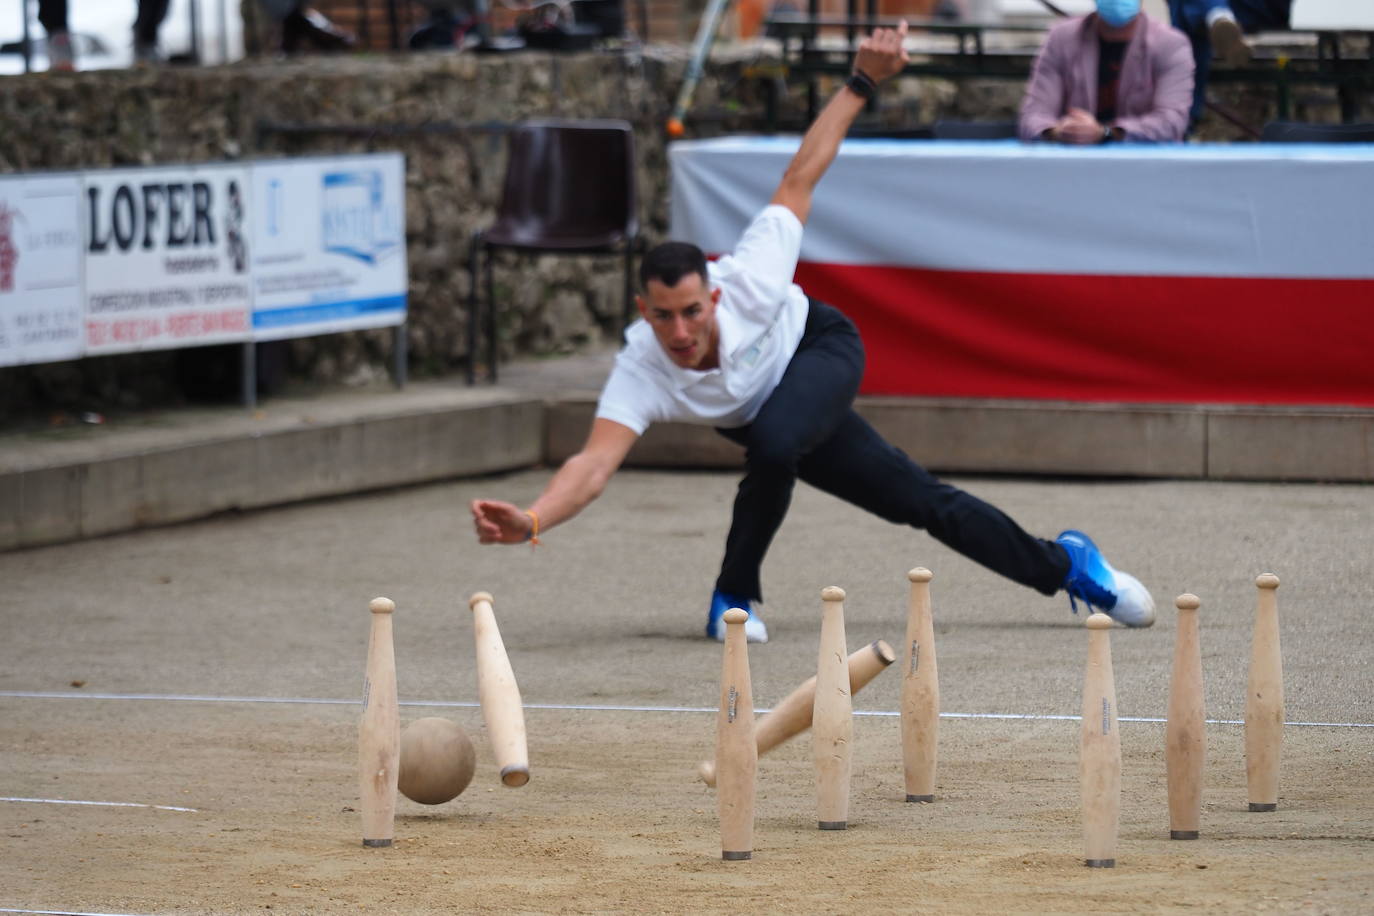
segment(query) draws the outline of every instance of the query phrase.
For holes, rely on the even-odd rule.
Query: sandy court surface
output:
[[[1285,739],[1279,811],[1247,813],[1241,727],[1211,725],[1201,841],[1168,841],[1162,723],[1123,721],[1123,811],[1116,870],[1083,869],[1077,781],[1077,721],[1079,699],[1087,634],[1061,598],[1045,598],[991,576],[922,535],[892,527],[803,489],[764,569],[772,642],[750,648],[756,705],[771,706],[814,670],[821,585],[845,586],[849,645],[902,638],[909,567],[931,567],[943,710],[992,717],[943,719],[936,805],[903,804],[895,670],[857,694],[851,830],[817,832],[809,735],[761,758],[754,861],[721,863],[714,794],[693,779],[694,764],[712,748],[720,650],[698,635],[733,496],[733,475],[626,472],[582,519],[550,533],[541,549],[476,547],[464,508],[474,495],[526,500],[544,485],[544,471],[292,507],[70,545],[0,555],[0,797],[122,802],[161,808],[0,801],[0,908],[114,913],[593,912],[849,912],[863,907],[960,913],[1161,911],[1205,906],[1231,912],[1368,912],[1374,909],[1374,727],[1370,660],[1374,487],[1159,482],[959,481],[1042,535],[1081,525],[1161,600],[1161,620],[1151,631],[1112,631],[1121,716],[1163,717],[1173,637],[1172,596],[1186,590],[1199,594],[1208,717],[1241,718],[1256,574],[1278,573],[1289,721]],[[355,741],[370,597],[393,597],[403,722],[435,713],[460,721],[479,748],[478,776],[458,800],[432,808],[401,800],[393,849],[361,849]],[[533,780],[521,790],[500,787],[477,709],[468,594],[490,590],[527,708]]]

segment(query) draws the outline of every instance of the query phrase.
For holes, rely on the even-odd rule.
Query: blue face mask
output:
[[[1141,7],[1141,0],[1096,0],[1097,11],[1102,20],[1108,25],[1114,28],[1120,28],[1126,26],[1139,14]]]

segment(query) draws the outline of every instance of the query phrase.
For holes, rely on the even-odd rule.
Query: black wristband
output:
[[[877,91],[877,84],[864,72],[855,68],[846,83],[847,87],[856,94],[865,99],[871,99]]]

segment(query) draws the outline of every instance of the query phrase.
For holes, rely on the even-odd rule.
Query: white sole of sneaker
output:
[[[747,642],[752,643],[766,643],[768,640],[768,632],[765,623],[760,619],[751,616],[745,623],[745,631]]]
[[[1113,570],[1116,581],[1117,602],[1114,608],[1108,613],[1116,621],[1128,627],[1137,628],[1144,628],[1152,626],[1156,618],[1155,604],[1151,595],[1139,580],[1127,573]]]
[[[766,643],[768,639],[768,633],[766,625],[762,620],[751,616],[745,623],[746,640],[750,643]],[[725,639],[725,626],[722,621],[717,627],[707,633],[708,638],[724,643]]]

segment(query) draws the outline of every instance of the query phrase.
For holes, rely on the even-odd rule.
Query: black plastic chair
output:
[[[1374,142],[1374,123],[1332,124],[1318,124],[1282,121],[1273,121],[1264,125],[1261,134],[1261,142],[1287,143],[1367,143]]]
[[[933,138],[937,140],[989,140],[1012,139],[1018,137],[1018,125],[1016,121],[988,121],[984,122],[948,120],[936,120],[931,127]]]
[[[538,120],[519,125],[508,132],[508,157],[503,189],[495,224],[474,234],[471,252],[472,283],[469,300],[469,347],[468,384],[475,382],[478,325],[486,323],[488,379],[497,380],[497,307],[493,292],[492,249],[505,248],[527,253],[623,254],[625,261],[623,321],[629,323],[633,306],[633,258],[640,245],[633,134],[629,122],[608,120],[594,121]],[[478,289],[486,289],[484,310]]]

